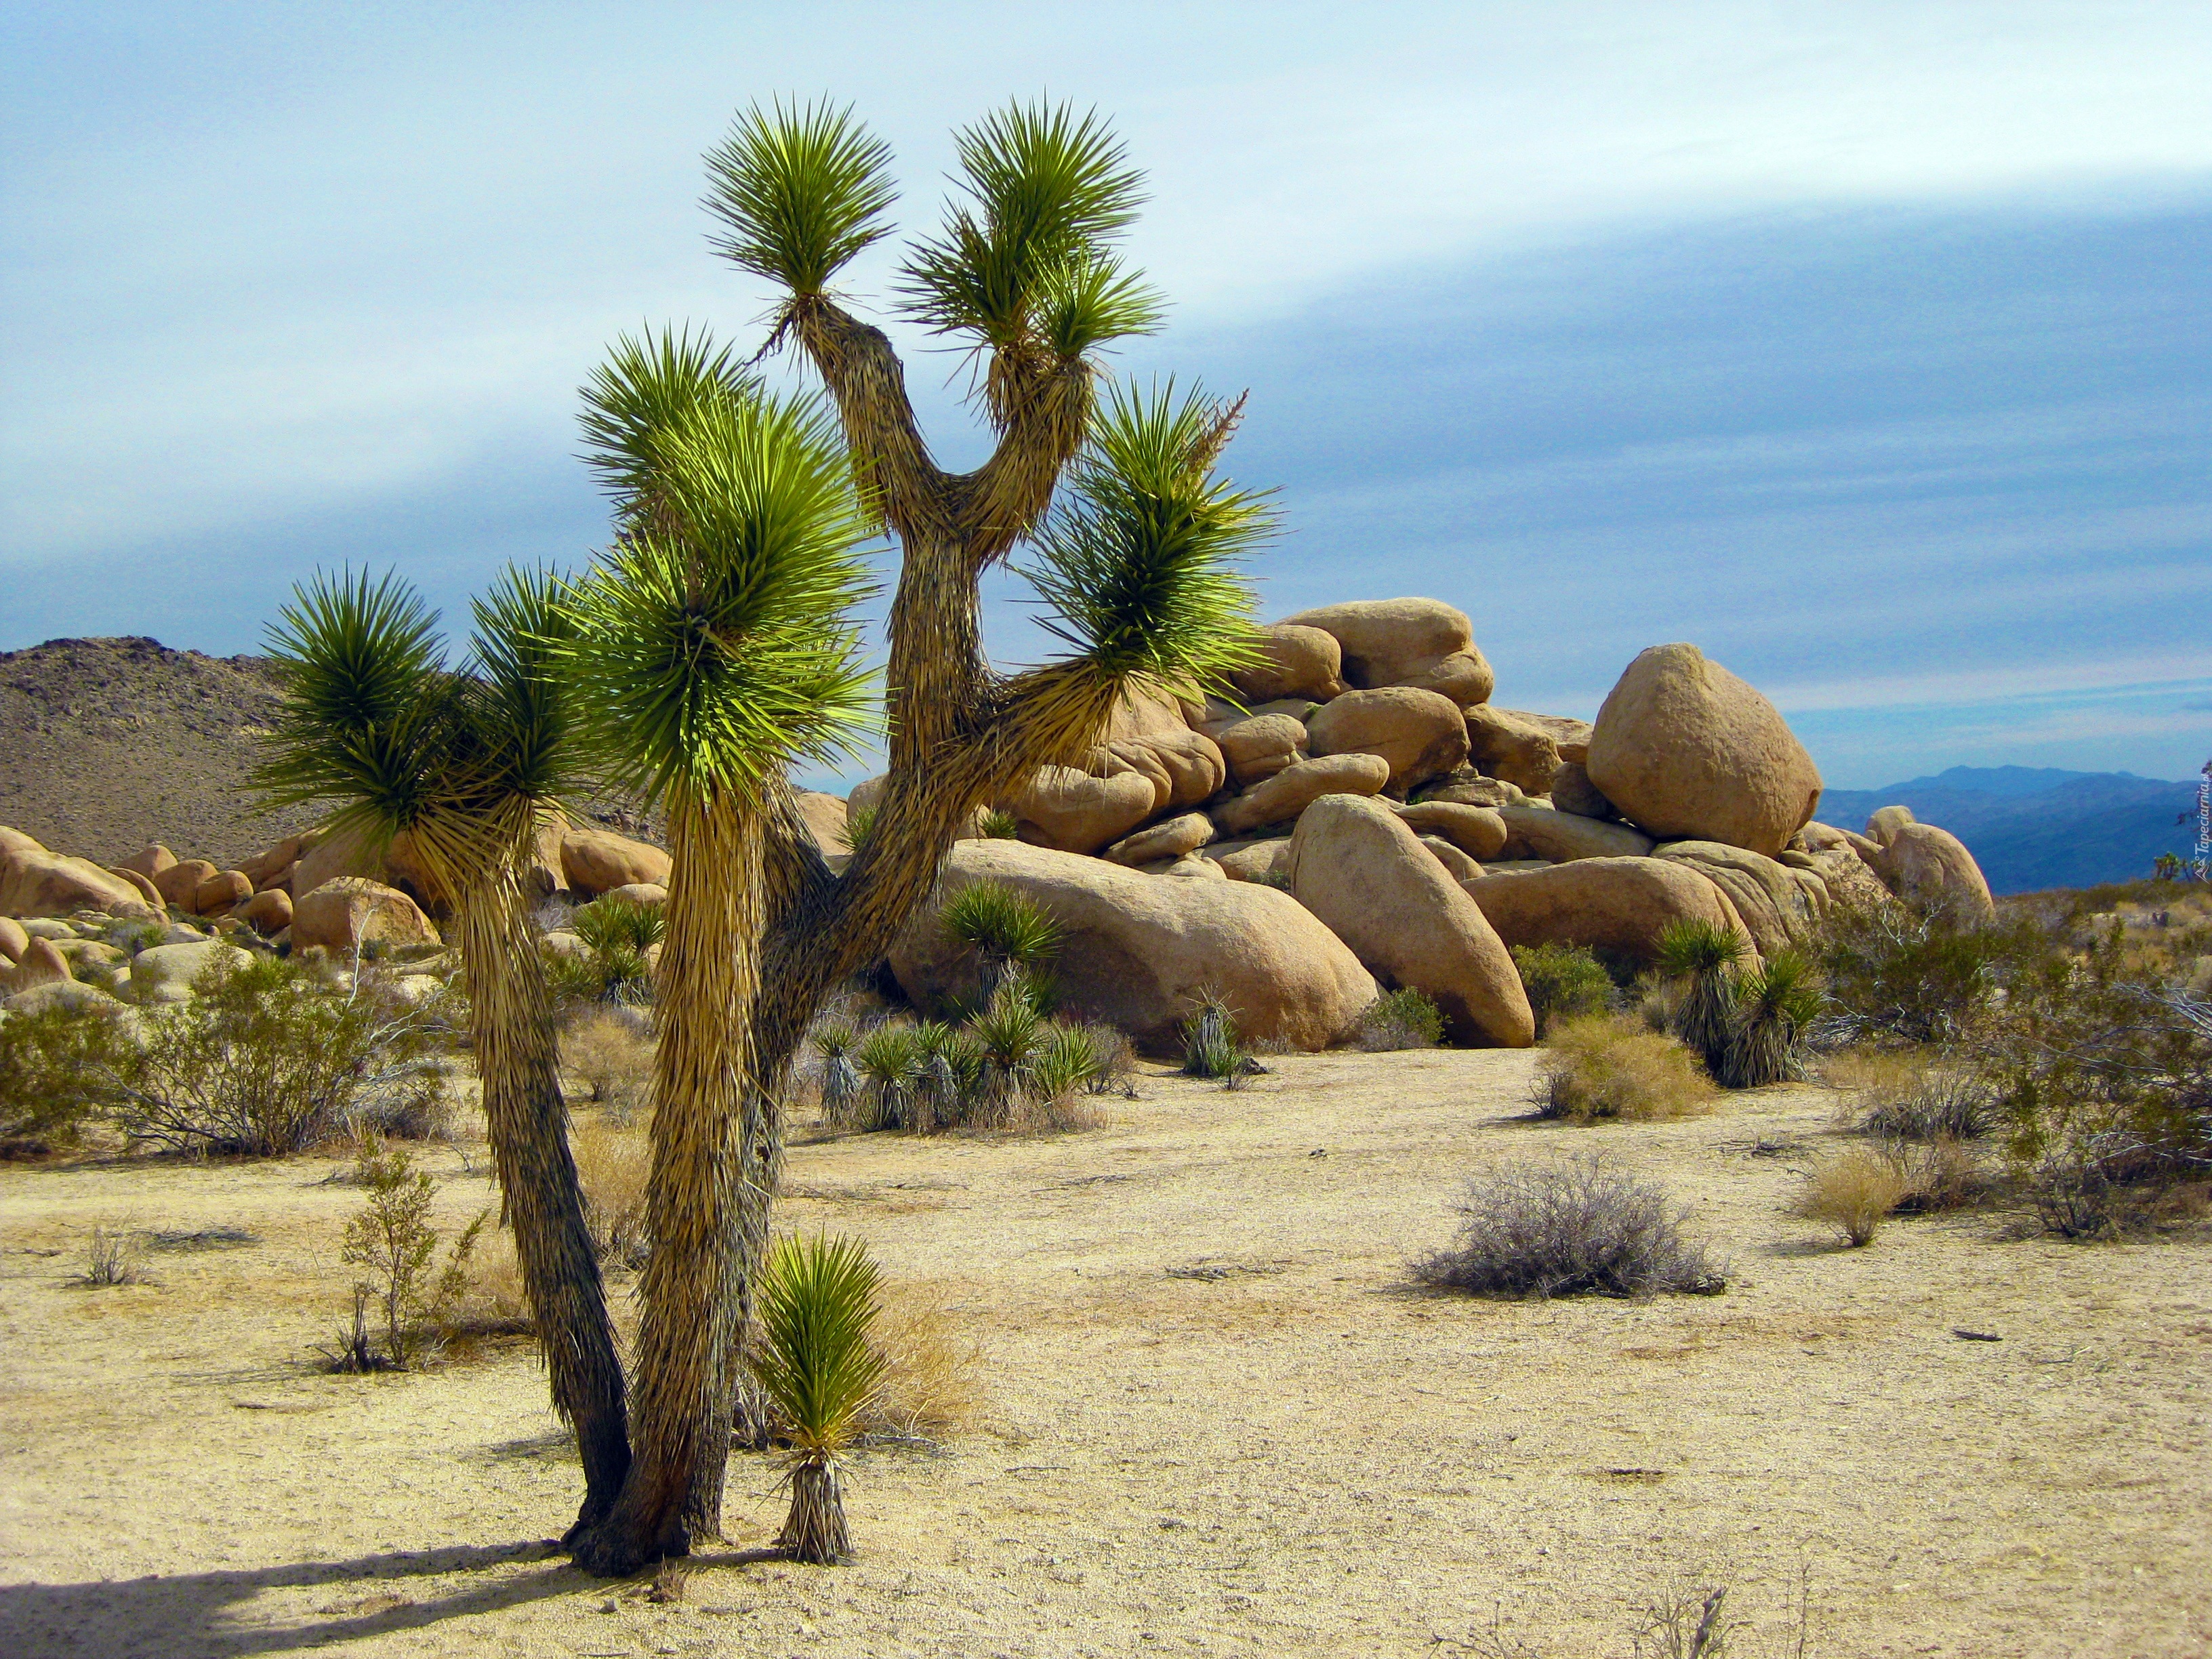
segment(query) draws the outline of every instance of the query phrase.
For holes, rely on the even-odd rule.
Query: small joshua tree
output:
[[[1735,969],[1747,951],[1747,943],[1738,933],[1714,924],[1686,919],[1669,925],[1661,935],[1656,965],[1667,975],[1687,979],[1690,983],[1674,1018],[1674,1035],[1700,1056],[1717,1079],[1724,1069],[1735,1016]]]
[[[1729,1088],[1754,1088],[1801,1079],[1804,1073],[1802,1032],[1819,1014],[1822,1000],[1814,981],[1811,964],[1796,951],[1783,950],[1743,977],[1737,988],[1735,1016],[1717,1080]]]
[[[1061,938],[1057,922],[1032,900],[1000,882],[987,880],[972,883],[947,901],[939,914],[939,927],[948,939],[972,949],[979,960],[979,1004],[988,1006],[1011,970],[1018,969],[1035,972],[1055,955]]]
[[[854,1064],[854,1051],[860,1039],[851,1024],[842,1021],[828,1021],[817,1026],[811,1040],[822,1060],[821,1096],[823,1121],[839,1127],[849,1124],[854,1116],[861,1093],[861,1078]]]
[[[819,1236],[787,1240],[771,1254],[761,1285],[763,1337],[751,1358],[752,1368],[773,1413],[777,1434],[790,1446],[791,1508],[777,1544],[794,1559],[823,1565],[848,1561],[853,1552],[842,1499],[841,1455],[854,1438],[882,1384],[885,1363],[868,1338],[877,1316],[881,1273],[859,1239]]]

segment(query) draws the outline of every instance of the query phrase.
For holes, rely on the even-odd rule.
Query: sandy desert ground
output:
[[[865,1234],[896,1278],[943,1294],[988,1360],[989,1400],[976,1427],[940,1448],[866,1451],[851,1484],[858,1565],[803,1569],[762,1550],[781,1514],[773,1466],[748,1456],[733,1468],[729,1545],[699,1559],[678,1601],[580,1576],[547,1546],[573,1514],[578,1483],[526,1349],[417,1375],[333,1378],[305,1363],[348,1305],[336,1238],[359,1198],[321,1159],[258,1165],[120,1160],[0,1173],[0,1654],[240,1656],[328,1648],[366,1655],[1629,1655],[1638,1607],[1674,1583],[1729,1585],[1740,1656],[1794,1651],[1792,1597],[1807,1587],[1815,1655],[2185,1656],[2212,1651],[2211,1252],[2201,1243],[2091,1248],[2005,1239],[1987,1215],[1898,1220],[1868,1250],[1840,1251],[1786,1209],[1798,1176],[1835,1129],[1833,1097],[1809,1087],[1765,1092],[1686,1122],[1577,1130],[1526,1120],[1526,1053],[1294,1056],[1243,1092],[1156,1075],[1099,1130],[1030,1141],[846,1138],[794,1150],[784,1221]],[[1450,1235],[1446,1204],[1471,1168],[1559,1149],[1599,1150],[1668,1185],[1734,1267],[1724,1297],[1517,1304],[1443,1297],[1409,1285],[1407,1260]],[[93,1223],[131,1229],[250,1228],[257,1246],[150,1255],[158,1284],[97,1291],[75,1284]],[[440,1150],[445,1213],[473,1214],[486,1188]]]

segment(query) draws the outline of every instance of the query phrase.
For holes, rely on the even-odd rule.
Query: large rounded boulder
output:
[[[1773,705],[1762,694],[1687,643],[1653,647],[1637,656],[1607,698],[1595,722],[1585,764],[1590,782],[1627,817],[1657,840],[1713,840],[1774,858],[1817,807],[1823,784],[1814,763]]]
[[[1585,859],[1532,870],[1489,873],[1463,886],[1508,946],[1552,944],[1586,946],[1614,951],[1643,963],[1656,959],[1661,936],[1671,924],[1687,920],[1706,922],[1750,937],[1729,899],[1705,873],[1688,864],[1649,857]]]
[[[1389,807],[1372,799],[1339,795],[1316,801],[1301,817],[1292,838],[1288,873],[1294,896],[1377,975],[1398,986],[1419,990],[1438,1004],[1455,1041],[1525,1048],[1534,1042],[1534,1021],[1521,978],[1497,932],[1438,859]]]
[[[605,830],[570,826],[562,836],[560,848],[561,866],[567,886],[574,892],[591,898],[624,886],[643,884],[666,885],[672,870],[672,856],[663,848]]]
[[[1934,825],[1908,822],[1893,825],[1873,863],[1876,872],[1897,896],[1924,909],[1944,909],[1966,921],[1983,923],[1995,919],[1995,905],[1985,877],[1968,848],[1954,835]]]
[[[1349,753],[1377,754],[1389,763],[1388,787],[1401,791],[1455,771],[1468,757],[1467,723],[1458,706],[1437,692],[1414,687],[1396,686],[1348,692],[1316,709],[1306,721],[1310,752],[1316,757]]]
[[[1349,949],[1290,895],[1249,881],[1163,879],[1094,859],[1000,839],[957,842],[945,860],[933,897],[917,910],[890,951],[890,967],[908,995],[925,1008],[975,993],[975,965],[968,950],[945,939],[937,920],[941,902],[976,881],[994,880],[1026,896],[1054,918],[1062,939],[1050,970],[1065,1013],[1114,1024],[1152,1053],[1174,1049],[1182,1024],[1209,989],[1228,1001],[1243,1036],[1314,1050],[1347,1038],[1377,993],[1374,980]]]
[[[1336,637],[1322,629],[1293,623],[1280,623],[1255,629],[1255,643],[1261,658],[1257,665],[1232,672],[1231,681],[1249,705],[1287,697],[1301,697],[1322,703],[1348,690],[1342,677],[1342,649]]]
[[[1363,751],[1310,758],[1292,763],[1243,793],[1212,807],[1211,815],[1223,836],[1237,836],[1268,825],[1293,821],[1315,800],[1336,793],[1370,796],[1379,793],[1389,781],[1389,764],[1384,757]]]
[[[1049,765],[1041,768],[1005,805],[1017,820],[1022,840],[1058,851],[1092,854],[1116,842],[1153,815],[1161,799],[1153,778],[1133,769],[1099,777],[1073,768]]]
[[[1485,775],[1510,781],[1528,794],[1548,794],[1563,761],[1552,732],[1533,722],[1484,704],[1469,708],[1465,714],[1469,758]]]
[[[319,945],[336,955],[349,955],[363,945],[376,942],[400,948],[441,944],[438,929],[405,893],[362,877],[343,877],[319,885],[295,902],[291,941],[295,951]]]
[[[1653,851],[1655,858],[1693,865],[1728,896],[1763,957],[1787,947],[1804,948],[1811,944],[1830,902],[1826,884],[1817,873],[1721,842],[1687,841],[1661,844]]]
[[[88,860],[53,853],[25,832],[0,828],[0,914],[18,917],[62,916],[86,909],[144,920],[157,914],[143,900],[140,888]]]
[[[1340,646],[1343,678],[1352,688],[1370,689],[1403,685],[1434,690],[1462,708],[1486,702],[1494,686],[1494,674],[1474,641],[1470,620],[1458,609],[1433,599],[1413,598],[1340,604],[1304,611],[1286,619],[1287,625],[1319,629],[1334,637]]]

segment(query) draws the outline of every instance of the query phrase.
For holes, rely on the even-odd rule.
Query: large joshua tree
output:
[[[553,584],[540,575],[512,572],[475,606],[474,655],[460,670],[447,670],[434,615],[394,576],[319,578],[302,588],[268,635],[286,693],[258,782],[273,801],[339,803],[333,827],[380,847],[403,832],[453,908],[471,1007],[471,1035],[496,1172],[550,1376],[554,1406],[576,1432],[587,1486],[578,1531],[600,1521],[620,1492],[629,1464],[623,1375],[569,1146],[552,1002],[530,925],[526,878],[541,818],[569,780],[570,699],[556,660],[566,623]]]
[[[1060,108],[1010,107],[959,135],[960,191],[938,236],[915,244],[904,264],[898,306],[909,319],[969,349],[973,395],[997,437],[989,459],[968,473],[939,468],[921,434],[889,337],[853,314],[829,285],[854,256],[890,233],[890,152],[842,110],[779,106],[745,113],[707,160],[720,253],[782,290],[767,348],[795,346],[827,388],[842,434],[839,467],[867,528],[887,531],[902,556],[888,625],[886,783],[873,826],[842,872],[833,873],[806,830],[777,761],[803,749],[797,724],[730,723],[727,742],[757,744],[726,823],[697,806],[671,812],[677,866],[662,976],[669,1032],[688,1015],[717,1021],[714,1066],[663,1059],[667,1142],[655,1150],[653,1201],[690,1226],[663,1269],[659,1219],[639,1358],[636,1459],[623,1506],[578,1549],[583,1565],[617,1572],[716,1534],[734,1387],[781,1152],[781,1085],[803,1032],[832,988],[883,954],[976,805],[1004,797],[1044,763],[1080,763],[1133,687],[1194,690],[1249,658],[1249,592],[1232,567],[1267,531],[1263,504],[1213,475],[1238,413],[1194,392],[1108,390],[1098,354],[1114,341],[1157,328],[1159,301],[1114,251],[1140,202],[1140,179],[1103,125]],[[617,499],[623,539],[589,590],[579,660],[610,690],[631,670],[659,687],[646,702],[680,747],[675,714],[711,663],[735,685],[750,673],[744,640],[685,594],[712,445],[699,410],[768,407],[712,346],[689,335],[624,344],[587,393],[586,435]],[[979,580],[1026,539],[1037,553],[1028,570],[1067,654],[1012,676],[994,672],[981,647]],[[660,592],[652,650],[623,647],[623,592]],[[779,453],[815,464],[814,426],[786,410]],[[683,893],[728,882],[696,924],[676,918]],[[662,545],[672,562],[652,580],[623,573]],[[845,639],[825,618],[813,637]]]

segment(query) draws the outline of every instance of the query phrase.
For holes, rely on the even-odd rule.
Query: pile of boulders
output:
[[[973,961],[939,938],[935,908],[963,886],[989,878],[1027,892],[1058,919],[1065,939],[1054,971],[1070,1011],[1115,1024],[1148,1047],[1166,1044],[1200,993],[1226,998],[1247,1037],[1310,1049],[1347,1038],[1382,988],[1410,986],[1437,1001],[1455,1041],[1520,1046],[1534,1041],[1534,1019],[1509,947],[1551,944],[1587,946],[1645,963],[1671,923],[1694,919],[1736,931],[1759,956],[1807,943],[1830,908],[1907,900],[1992,915],[1988,886],[1964,845],[1900,807],[1883,808],[1860,835],[1812,822],[1823,785],[1812,760],[1765,696],[1688,644],[1654,646],[1629,665],[1592,722],[1494,706],[1494,677],[1463,612],[1434,599],[1407,599],[1323,606],[1260,630],[1257,665],[1233,677],[1234,699],[1133,695],[1083,765],[1046,767],[997,809],[1015,824],[1012,840],[987,835],[984,817],[945,860],[938,890],[891,948],[889,966],[917,1006],[939,1007],[973,994]],[[74,913],[210,923],[295,949],[430,948],[447,905],[401,835],[380,852],[361,836],[323,829],[289,837],[233,870],[151,847],[113,869],[52,853],[17,832],[0,829],[0,914],[57,917]],[[532,877],[544,896],[665,899],[670,855],[646,842],[556,819],[541,833]],[[804,793],[800,811],[833,864],[849,853],[851,814],[881,803],[879,778],[839,798]],[[18,951],[5,975],[52,975],[49,954],[28,968]]]

